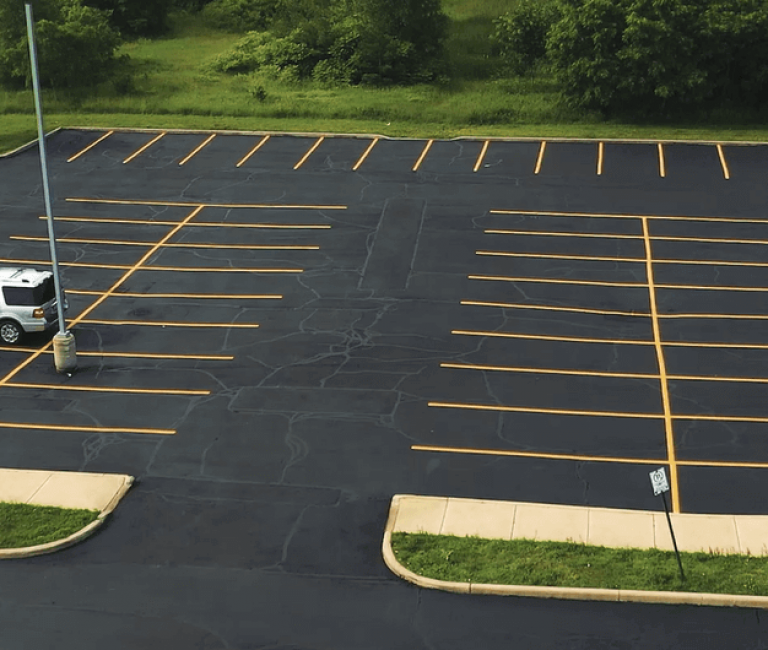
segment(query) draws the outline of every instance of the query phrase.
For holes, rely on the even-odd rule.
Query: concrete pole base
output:
[[[74,371],[77,365],[75,338],[71,332],[68,331],[63,333],[59,332],[53,338],[54,361],[57,372],[62,373],[68,373]]]

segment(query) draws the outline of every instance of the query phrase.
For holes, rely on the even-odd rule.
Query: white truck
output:
[[[7,344],[18,344],[25,333],[43,331],[57,325],[57,308],[53,275],[50,271],[40,271],[15,267],[0,267],[0,342]],[[64,297],[64,310],[69,306],[65,297]]]

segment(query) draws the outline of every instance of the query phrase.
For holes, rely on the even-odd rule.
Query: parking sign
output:
[[[654,471],[650,472],[650,477],[654,492],[654,496],[658,496],[661,493],[669,491],[669,486],[666,475],[665,469],[662,467]]]

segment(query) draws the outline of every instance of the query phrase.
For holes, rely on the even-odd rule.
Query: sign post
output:
[[[673,530],[666,495],[670,488],[667,479],[665,469],[662,467],[657,470],[650,472],[650,477],[655,496],[661,495],[663,502],[666,516],[668,523],[673,545],[676,555],[682,583],[685,579],[679,551],[677,547],[676,540]]]

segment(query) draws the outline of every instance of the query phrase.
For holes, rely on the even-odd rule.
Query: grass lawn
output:
[[[100,512],[94,510],[70,509],[14,503],[0,503],[0,548],[18,548],[32,546],[54,541],[68,537],[96,519]]]
[[[768,141],[768,125],[758,116],[723,113],[681,123],[628,123],[605,121],[598,115],[572,109],[560,103],[556,80],[544,74],[531,78],[505,77],[489,43],[493,19],[503,13],[511,0],[443,0],[444,7],[452,22],[447,50],[451,72],[450,81],[406,87],[329,87],[313,82],[286,83],[258,75],[228,75],[210,71],[208,61],[229,48],[241,35],[212,31],[195,15],[179,14],[172,16],[173,30],[166,37],[150,40],[142,39],[124,44],[119,53],[129,55],[136,78],[132,89],[108,82],[87,95],[44,92],[47,129],[63,126],[129,127],[367,133],[405,137],[505,136]],[[34,106],[31,91],[0,91],[0,151],[7,151],[35,137]]]
[[[483,584],[525,585],[666,591],[678,591],[768,596],[768,557],[698,553],[681,553],[686,582],[681,584],[675,553],[655,550],[618,549],[563,542],[536,542],[528,540],[490,540],[477,538],[419,534],[393,533],[392,547],[399,562],[414,573],[435,579]]]

